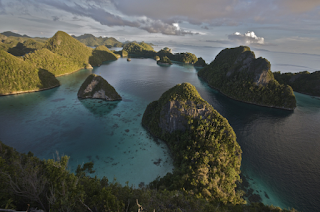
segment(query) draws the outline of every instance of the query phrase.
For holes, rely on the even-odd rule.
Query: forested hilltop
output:
[[[294,91],[305,94],[320,97],[320,71],[316,71],[312,73],[311,73],[307,71],[302,71],[304,72],[294,73],[285,73],[275,72],[273,73],[276,80],[280,83],[291,86],[292,87]]]
[[[6,51],[7,52],[15,56],[22,56],[26,54],[42,48],[47,39],[48,38],[30,38],[30,37],[26,35],[22,35],[8,31],[6,32],[0,33],[0,50]]]
[[[261,57],[256,59],[254,54],[249,47],[243,46],[235,48],[229,48],[222,50],[210,64],[198,72],[198,76],[205,80],[210,86],[220,91],[227,96],[237,100],[258,105],[278,108],[292,110],[296,107],[296,100],[292,88],[288,85],[281,84],[275,79],[273,74],[270,69],[271,65],[269,61]]]
[[[174,164],[175,168],[172,174],[169,173],[158,181],[153,182],[151,185],[159,189],[177,190],[181,189],[188,193],[207,200],[211,201],[215,200],[227,204],[243,204],[242,192],[234,190],[237,186],[236,183],[240,181],[241,149],[236,140],[236,135],[226,119],[219,114],[211,105],[201,98],[195,87],[189,83],[183,83],[175,86],[162,94],[159,100],[153,102],[148,105],[142,119],[142,125],[153,135],[165,141],[168,145],[174,157]]]
[[[33,40],[27,37],[7,37],[3,35],[1,38],[3,42],[0,43],[2,50],[0,49],[1,54],[3,57],[1,61],[0,72],[1,76],[3,76],[0,80],[0,95],[4,95],[28,92],[36,91],[51,88],[60,85],[59,81],[54,77],[71,73],[84,68],[92,68],[92,65],[95,66],[101,65],[104,61],[113,60],[117,60],[119,56],[110,51],[106,46],[98,46],[97,48],[93,49],[86,46],[82,43],[64,32],[58,31],[53,37],[43,42]],[[19,39],[28,39],[21,43]],[[23,54],[24,57],[15,57]],[[15,54],[9,54],[13,52]]]
[[[41,90],[59,86],[60,84],[53,74],[46,70],[37,67],[33,64],[27,61],[25,61],[21,58],[18,58],[0,49],[0,77],[1,75],[0,82],[0,95],[3,95],[19,93],[25,91],[29,91],[29,92]]]

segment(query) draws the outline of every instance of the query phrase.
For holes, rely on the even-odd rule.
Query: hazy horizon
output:
[[[259,49],[281,52],[317,54],[320,50],[320,46],[315,44],[320,43],[320,1],[308,0],[304,1],[292,0],[284,0],[280,1],[272,0],[267,2],[260,0],[253,1],[249,0],[211,0],[189,1],[181,0],[169,1],[165,0],[160,2],[152,0],[64,0],[51,1],[47,0],[0,0],[0,31],[10,31],[21,34],[26,34],[32,37],[52,37],[56,31],[61,30],[73,35],[92,34],[98,37],[100,36],[113,37],[122,42],[128,40],[134,40],[157,43],[188,44],[199,46],[219,47],[223,48],[244,45]]]

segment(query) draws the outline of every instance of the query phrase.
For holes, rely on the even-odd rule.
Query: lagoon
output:
[[[0,97],[0,140],[22,152],[32,151],[35,155],[41,158],[56,158],[57,154],[70,156],[69,167],[73,172],[77,165],[94,160],[96,173],[98,177],[106,176],[110,179],[116,178],[122,185],[127,181],[136,187],[141,183],[147,184],[158,176],[162,176],[171,171],[173,167],[169,150],[162,141],[152,138],[141,125],[142,114],[149,103],[159,98],[163,92],[179,83],[189,82],[195,86],[202,97],[227,119],[237,135],[237,140],[243,150],[241,170],[254,194],[260,195],[262,203],[279,206],[283,208],[293,207],[299,210],[313,212],[320,208],[320,126],[320,100],[306,95],[295,93],[297,98],[297,108],[293,112],[257,106],[235,101],[226,97],[210,87],[197,77],[197,70],[191,65],[174,64],[169,67],[158,66],[153,59],[133,59],[128,63],[124,57],[116,61],[107,63],[92,70],[82,70],[66,76],[58,77],[62,85],[57,88],[40,92]],[[87,76],[92,73],[101,75],[114,87],[124,99],[118,102],[107,102],[99,100],[78,100],[77,95],[78,89]],[[208,60],[216,55],[210,49],[194,48],[191,52]]]

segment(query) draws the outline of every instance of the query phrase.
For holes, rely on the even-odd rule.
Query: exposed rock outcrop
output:
[[[112,86],[104,79],[100,76],[94,74],[90,74],[81,86],[77,94],[79,98],[93,98],[102,99],[110,101],[121,100],[121,96],[117,93],[113,86]]]
[[[207,104],[199,103],[196,104],[194,101],[189,101],[189,100],[183,103],[179,101],[175,100],[166,103],[162,108],[160,112],[160,118],[159,127],[166,132],[171,133],[177,130],[179,130],[183,131],[187,130],[188,122],[187,118],[185,117],[192,117],[193,119],[197,119],[204,118],[208,117],[211,113],[211,111],[208,106]]]
[[[88,65],[87,63],[85,69],[93,69],[93,66],[92,68],[91,64],[88,63]]]
[[[291,87],[287,85],[280,84],[274,77],[273,73],[271,71],[271,63],[266,59],[261,57],[256,59],[254,54],[249,47],[241,46],[240,47],[222,50],[211,64],[198,71],[198,76],[205,80],[212,87],[220,91],[227,96],[237,100],[258,105],[278,108],[292,110],[296,107],[296,101],[295,96]]]
[[[155,56],[154,58],[157,62],[158,60],[159,62],[160,58],[159,56]]]

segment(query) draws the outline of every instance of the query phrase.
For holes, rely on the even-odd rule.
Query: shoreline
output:
[[[293,109],[283,108],[275,106],[271,106],[263,105],[257,103],[253,103],[240,100],[233,98],[227,95],[218,89],[208,84],[208,82],[202,78],[203,77],[198,76],[199,78],[205,82],[206,82],[207,85],[211,88],[216,90],[220,93],[229,98],[236,101],[248,104],[250,104],[262,107],[272,108],[277,109],[281,109],[287,111],[291,111],[293,112],[296,107]]]
[[[315,96],[310,94],[305,93],[293,90],[293,91],[298,93],[301,94],[310,96],[312,98],[320,98],[320,94],[319,96]]]
[[[2,94],[0,94],[0,97],[3,96],[15,95],[29,93],[38,92],[48,90],[61,86],[60,82],[59,81],[59,85],[53,86],[47,88],[43,88],[38,90],[32,90],[22,91],[18,91]],[[79,71],[83,69],[84,69],[86,68],[82,68],[72,72],[59,75],[55,76],[56,77],[64,76],[67,75],[72,74]],[[89,69],[87,70],[91,70],[93,69]]]
[[[58,77],[68,75],[79,71],[83,69],[86,69],[87,68],[82,68],[82,69],[78,69],[78,70],[72,72],[59,75],[58,75],[54,77]],[[87,70],[91,70],[93,69],[89,69]]]
[[[19,94],[28,93],[38,92],[51,89],[61,86],[61,84],[58,85],[49,87],[50,88],[43,88],[38,90],[34,90],[20,91],[12,92],[10,93],[0,94],[0,98],[2,96],[15,95]]]

